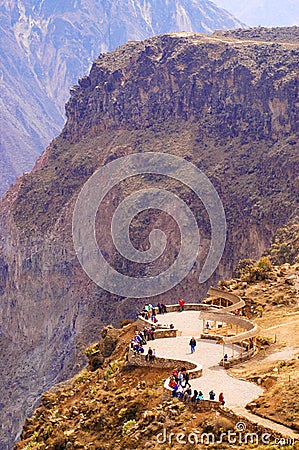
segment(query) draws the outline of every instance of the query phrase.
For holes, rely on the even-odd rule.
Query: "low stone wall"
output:
[[[207,311],[211,310],[211,305],[195,303],[187,303],[189,304],[185,304],[184,309],[186,311]],[[142,327],[151,325],[154,323],[150,320],[147,320],[140,315],[138,316],[137,325],[138,327],[138,325]],[[166,305],[167,309],[167,312],[179,312],[180,310],[180,306],[178,305]],[[164,322],[167,321],[167,313],[163,314],[161,314],[157,313],[156,317],[157,317],[158,321]],[[213,305],[212,309],[223,309],[223,308],[217,305]]]
[[[159,338],[176,337],[178,336],[182,333],[176,329],[171,329],[168,327],[160,326],[156,326],[158,325],[154,324],[156,329],[155,334],[155,338]],[[150,321],[139,316],[137,322],[137,328],[140,332],[144,327],[151,327],[154,323]]]
[[[232,358],[232,357],[228,359],[228,361],[224,363],[224,368],[227,369],[228,369],[233,366],[241,363],[246,361],[250,359],[258,353],[258,348],[256,347],[257,348],[244,352],[243,353],[241,358],[241,356]],[[222,360],[219,364],[219,365],[223,365]]]
[[[169,326],[164,325],[159,323],[160,322],[167,322],[167,313],[163,314],[158,313],[156,316],[158,320],[158,323],[155,324],[151,320],[146,319],[139,315],[137,321],[137,329],[141,330],[145,327],[149,327],[155,325],[156,331],[155,335],[157,338],[172,337],[176,337],[180,335],[180,332],[176,329],[170,330]],[[184,311],[207,311],[211,310],[211,306],[209,305],[195,303],[196,304],[189,303],[184,305]],[[177,305],[167,305],[167,312],[179,312],[181,306]],[[213,309],[222,309],[222,308],[214,304]]]
[[[211,308],[211,306],[209,305],[204,304],[200,303],[186,303],[184,307],[184,310],[187,311],[191,310],[194,311],[198,311],[207,310]],[[166,305],[168,313],[169,312],[176,312],[180,311],[180,307],[177,303],[176,305]],[[166,314],[163,316],[167,316],[167,312]],[[216,309],[218,306],[215,305]]]
[[[145,358],[146,354],[138,354],[134,355],[134,353],[130,348],[128,356],[128,363],[131,365],[140,367],[171,368],[169,369],[180,368],[183,366],[188,370],[191,379],[200,377],[202,374],[202,366],[198,365],[191,361],[185,360],[179,360],[168,358],[164,358],[156,356],[153,362],[149,363]]]
[[[197,403],[187,403],[192,405],[196,410],[201,411],[206,411],[217,410],[221,407],[221,403],[218,401],[207,400],[203,399],[204,400],[201,400]],[[172,399],[173,399],[173,393],[171,387],[170,389],[168,385],[169,381],[169,377],[165,382],[162,397],[162,401],[168,401]],[[181,401],[183,401],[182,398]]]
[[[181,335],[181,331],[180,331],[176,329],[163,329],[157,328],[155,332],[155,338],[165,338],[176,337]]]
[[[259,350],[257,346],[253,349],[243,351],[242,357],[240,356],[232,358],[232,357],[228,358],[228,361],[223,364],[222,360],[218,364],[222,366],[226,369],[230,369],[229,368],[235,365],[246,361],[250,359],[257,354]],[[222,340],[220,335],[207,334],[202,333],[200,339],[214,340],[218,341]],[[241,347],[241,343],[236,343],[234,344],[240,347]]]

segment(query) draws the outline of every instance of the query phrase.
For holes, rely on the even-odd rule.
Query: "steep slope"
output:
[[[275,231],[298,214],[298,169],[299,159],[298,136],[298,44],[278,41],[274,33],[271,42],[238,39],[189,33],[164,35],[141,42],[129,43],[113,52],[103,55],[94,62],[89,76],[83,77],[73,89],[67,108],[67,123],[61,135],[52,142],[31,173],[24,176],[10,189],[1,201],[0,230],[1,303],[0,307],[1,371],[2,375],[1,396],[3,414],[1,445],[6,448],[20,429],[24,416],[29,415],[40,393],[55,383],[75,373],[83,362],[81,349],[97,339],[102,326],[110,322],[116,324],[124,317],[133,317],[144,300],[119,297],[103,290],[90,280],[79,265],[72,241],[72,214],[79,190],[96,169],[123,155],[153,151],[170,153],[182,157],[196,165],[209,176],[223,201],[228,225],[228,239],[223,258],[214,276],[204,285],[198,285],[198,277],[207,253],[211,235],[209,220],[201,202],[190,189],[167,177],[151,176],[130,178],[112,189],[103,202],[98,214],[97,237],[109,263],[128,276],[151,277],[172,264],[178,253],[178,229],[170,215],[153,211],[147,216],[142,214],[132,221],[131,236],[134,247],[145,250],[149,243],[149,231],[155,228],[163,229],[168,237],[167,248],[157,263],[147,267],[124,259],[115,249],[110,230],[111,219],[116,207],[127,195],[140,188],[162,187],[179,195],[192,208],[201,233],[201,250],[192,270],[182,283],[152,300],[169,302],[182,297],[190,301],[200,301],[210,283],[230,275],[235,264],[240,258],[257,258],[268,248]]]
[[[250,422],[219,409],[216,415],[214,410],[199,411],[196,406],[176,401],[162,401],[163,380],[171,374],[171,369],[147,367],[139,368],[128,365],[125,358],[130,338],[135,334],[136,324],[130,324],[119,330],[108,327],[103,330],[100,342],[85,351],[89,356],[90,364],[75,378],[43,395],[42,404],[26,422],[22,434],[22,441],[15,446],[17,450],[31,448],[41,449],[54,445],[73,449],[86,447],[93,449],[138,449],[145,448],[160,449],[169,448],[168,442],[163,442],[163,429],[167,430],[167,437],[184,432],[186,436],[195,431],[198,438],[197,448],[205,448],[200,439],[202,432],[213,432],[218,438],[221,429],[234,431],[236,422],[246,422],[246,433],[254,431],[260,435],[265,431],[263,421],[256,416],[260,423],[254,429]],[[263,280],[251,280],[245,271],[241,278],[221,281],[222,288],[241,295],[246,301],[246,308],[252,320],[258,321],[262,329],[263,350],[255,358],[229,369],[230,375],[256,382],[259,378],[265,393],[248,406],[259,415],[277,423],[281,423],[295,431],[299,431],[299,411],[297,405],[299,385],[299,340],[298,333],[299,321],[294,278],[299,272],[299,265],[286,265],[273,267],[266,272]],[[271,449],[275,438],[269,428],[271,445],[254,445],[249,448]],[[225,449],[231,447],[231,442],[217,442],[212,448]],[[173,437],[171,448],[181,449],[184,438],[179,442]],[[248,443],[243,439],[238,442],[238,450],[248,448]],[[191,450],[196,440],[190,438],[191,443],[185,442],[184,447]],[[107,348],[112,343],[116,347],[112,354]],[[263,317],[259,318],[257,312],[262,305]],[[294,450],[298,448],[297,444],[287,447]],[[203,389],[205,400],[208,393]],[[193,379],[190,384],[194,388]]]
[[[34,164],[41,150],[45,148],[53,136],[58,133],[59,128],[63,125],[63,120],[55,104],[48,101],[42,86],[38,81],[32,68],[28,64],[28,60],[22,49],[17,43],[9,17],[0,12],[0,27],[1,39],[0,62],[1,71],[0,76],[1,92],[0,107],[0,196],[17,176],[29,170]]]
[[[243,0],[213,0],[216,5],[229,11],[249,26],[255,26],[274,27],[299,25],[299,5],[297,0],[286,0],[282,2],[279,0],[251,0],[250,2]]]
[[[101,52],[111,50],[129,40],[140,40],[152,35],[173,31],[198,31],[211,32],[216,29],[231,28],[241,25],[231,15],[223,11],[207,0],[198,0],[191,2],[185,0],[165,2],[161,1],[85,0],[80,1],[68,0],[60,3],[53,0],[46,0],[42,2],[7,0],[2,6],[0,12],[0,23],[1,37],[0,60],[2,71],[1,83],[2,87],[0,124],[1,134],[1,161],[0,196],[18,174],[31,169],[37,157],[50,141],[58,132],[64,122],[64,105],[68,97],[69,87],[88,70],[94,58]]]

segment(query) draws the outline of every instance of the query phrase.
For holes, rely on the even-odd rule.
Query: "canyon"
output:
[[[196,219],[201,235],[201,250],[197,261],[190,273],[178,286],[150,300],[170,303],[179,298],[195,302],[202,300],[210,284],[230,276],[240,259],[248,258],[257,259],[270,247],[278,230],[288,224],[298,224],[299,155],[298,140],[298,27],[268,31],[256,29],[249,34],[240,30],[206,35],[198,33],[170,33],[138,42],[130,42],[109,53],[101,54],[94,62],[88,75],[81,78],[71,90],[71,96],[66,106],[67,122],[60,135],[51,142],[31,172],[20,177],[2,198],[0,205],[0,345],[2,382],[1,387],[1,449],[9,448],[20,432],[24,419],[31,414],[42,393],[55,384],[77,373],[86,363],[84,348],[97,340],[103,326],[109,324],[118,325],[122,319],[135,317],[145,299],[119,297],[100,288],[88,278],[79,263],[72,243],[72,215],[78,195],[83,185],[97,169],[122,156],[153,151],[177,155],[194,164],[208,176],[222,200],[227,220],[227,242],[222,259],[215,273],[206,283],[199,285],[198,276],[209,247],[210,237],[209,219],[201,202],[190,189],[167,177],[151,176],[133,177],[122,182],[110,191],[98,212],[96,229],[98,242],[110,264],[129,275],[151,276],[173,263],[177,253],[177,226],[170,216],[153,210],[148,216],[142,214],[131,222],[131,238],[135,248],[149,248],[148,234],[154,228],[162,229],[168,237],[167,248],[155,266],[147,268],[128,262],[114,248],[109,226],[115,209],[124,198],[136,189],[160,186],[177,194],[189,205]]]

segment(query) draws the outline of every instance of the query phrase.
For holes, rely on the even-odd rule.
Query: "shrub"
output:
[[[122,436],[125,436],[131,428],[133,428],[136,424],[136,420],[134,419],[132,420],[130,420],[126,422],[125,423],[122,428]]]

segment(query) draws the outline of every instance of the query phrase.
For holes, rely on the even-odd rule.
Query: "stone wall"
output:
[[[168,335],[165,331],[169,330],[169,326],[166,326],[158,322],[167,322],[167,313],[164,314],[157,314],[157,318],[158,320],[157,324],[154,324],[156,328],[156,337],[174,337],[178,336],[180,332],[176,329],[170,330],[171,331],[177,334],[171,333]],[[210,311],[211,307],[210,305],[195,303],[189,303],[184,305],[184,311]],[[145,327],[153,326],[153,322],[150,320],[148,320],[139,315],[137,321],[137,329],[140,330]],[[181,306],[177,305],[167,305],[167,312],[179,312]],[[223,309],[216,305],[213,305],[212,309]]]
[[[221,407],[221,403],[219,401],[215,401],[207,400],[203,399],[197,403],[192,404],[196,410],[201,411],[206,411],[217,410]],[[162,397],[162,401],[168,401],[172,399],[173,399],[172,390],[172,389],[168,387],[168,385],[169,379],[167,379],[164,385],[164,387]]]
[[[164,358],[156,356],[154,361],[150,363],[145,359],[146,354],[138,354],[134,355],[134,353],[130,348],[127,361],[131,365],[140,367],[170,368],[168,369],[181,368],[183,365],[188,371],[191,379],[200,377],[202,374],[202,366],[198,365],[191,361],[185,360],[179,360],[168,358]]]
[[[156,326],[158,325],[154,324],[156,328],[155,334],[155,338],[178,337],[181,333],[179,330],[175,329],[171,329],[168,327],[160,326]],[[137,330],[141,330],[145,327],[149,327],[153,325],[153,322],[143,318],[144,317],[139,316],[137,322]]]

